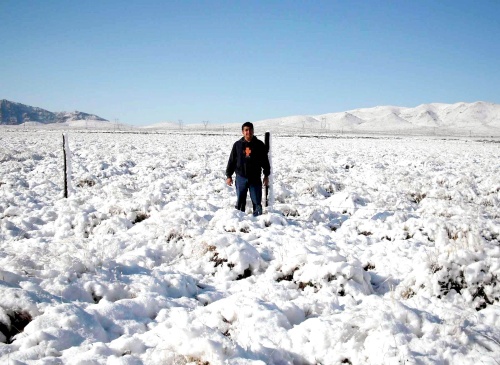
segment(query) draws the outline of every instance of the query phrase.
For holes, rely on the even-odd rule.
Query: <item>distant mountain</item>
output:
[[[20,103],[12,102],[4,99],[0,101],[0,125],[19,125],[25,122],[37,122],[42,124],[61,123],[84,120],[101,121],[106,122],[109,121],[95,115],[77,111],[71,112],[52,112],[36,107],[25,105]]]
[[[293,116],[263,120],[253,123],[260,129],[265,128],[272,131],[305,132],[323,130],[353,132],[393,132],[397,133],[427,131],[447,131],[457,133],[489,133],[500,134],[500,104],[481,102],[469,103],[443,104],[439,103],[423,104],[413,108],[390,106],[381,106],[351,110],[344,112],[307,116]]]
[[[178,130],[182,127],[181,126],[179,123],[171,122],[160,122],[152,125],[144,126],[143,126],[139,128],[146,129],[155,129],[174,130]]]

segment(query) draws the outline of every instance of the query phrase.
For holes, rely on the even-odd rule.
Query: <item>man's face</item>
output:
[[[254,134],[254,133],[253,129],[247,126],[246,126],[242,129],[242,133],[244,137],[244,138],[246,141],[250,141],[252,138]]]

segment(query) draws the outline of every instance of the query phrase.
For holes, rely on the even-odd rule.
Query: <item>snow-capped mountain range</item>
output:
[[[416,107],[380,106],[369,108],[363,108],[339,112],[315,115],[299,115],[253,121],[256,128],[256,133],[267,131],[290,134],[311,133],[364,133],[417,134],[494,136],[500,136],[500,104],[479,101],[472,103],[463,102],[452,104],[437,103],[423,104]],[[114,123],[95,115],[81,112],[60,112],[54,113],[43,109],[5,100],[0,100],[0,125],[43,124],[47,125],[56,124],[73,128],[120,129],[133,129],[133,126]],[[191,132],[197,132],[205,130],[219,130],[227,132],[238,132],[242,122],[224,123],[212,123],[208,125],[199,124],[187,124],[169,121],[138,127],[144,130],[171,130]]]
[[[19,125],[25,123],[30,123],[34,122],[43,124],[60,123],[65,123],[77,121],[91,121],[108,122],[108,120],[95,115],[77,111],[69,112],[51,112],[44,109],[10,101],[4,99],[0,101],[0,125]]]
[[[262,120],[254,123],[256,127],[273,130],[280,129],[288,129],[292,131],[328,130],[339,131],[357,131],[361,132],[380,131],[430,130],[447,130],[459,132],[465,132],[469,131],[487,133],[500,133],[500,104],[481,102],[467,103],[446,104],[438,103],[423,104],[413,108],[392,106],[381,106],[370,108],[362,108],[343,112],[314,115],[291,116],[287,117]]]

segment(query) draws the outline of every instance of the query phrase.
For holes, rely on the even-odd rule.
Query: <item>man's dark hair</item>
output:
[[[251,128],[253,131],[254,127],[253,124],[250,122],[245,122],[242,126],[242,132],[244,128],[247,127]]]

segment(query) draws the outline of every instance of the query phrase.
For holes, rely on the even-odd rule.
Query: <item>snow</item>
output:
[[[235,190],[225,185],[224,171],[230,148],[239,135],[124,133],[68,131],[74,192],[63,199],[62,133],[49,130],[4,129],[0,135],[0,364],[455,364],[497,364],[500,357],[500,144],[494,141],[466,139],[445,140],[427,137],[333,138],[273,136],[274,206],[259,217],[234,210]]]
[[[437,135],[448,136],[452,135],[461,136],[500,136],[500,105],[486,102],[465,103],[448,104],[439,103],[423,104],[413,108],[394,106],[380,106],[369,108],[362,108],[342,112],[308,116],[294,116],[264,120],[255,122],[256,128],[267,129],[277,132],[299,133],[315,132],[332,133],[355,132],[360,133],[373,132],[398,135],[404,134],[409,135]]]
[[[182,124],[171,122],[162,122],[142,127],[140,128],[147,129],[169,129],[176,130],[181,128],[182,126]]]
[[[397,136],[401,135],[405,136],[468,137],[500,138],[500,104],[479,101],[472,103],[463,102],[452,104],[437,103],[423,104],[416,107],[382,106],[356,109],[342,112],[313,115],[298,115],[253,121],[256,130],[265,130],[280,134],[293,135],[326,135],[345,134],[360,136],[368,134],[373,135]],[[144,133],[190,133],[221,134],[234,133],[239,134],[241,130],[241,123],[188,123],[167,121],[145,126],[138,126],[100,120],[96,116],[88,115],[83,119],[84,113],[60,113],[68,121],[61,123],[44,124],[29,122],[16,126],[0,126],[0,130],[47,130],[98,131]]]

